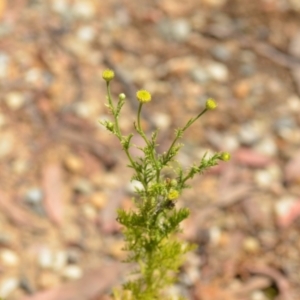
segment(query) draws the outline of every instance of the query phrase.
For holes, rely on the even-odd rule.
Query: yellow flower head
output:
[[[214,110],[217,106],[216,101],[215,103],[214,99],[210,98],[206,101],[206,109],[209,110]]]
[[[110,69],[107,69],[103,71],[102,75],[103,79],[107,82],[111,81],[114,77],[114,71]]]
[[[170,200],[174,200],[178,198],[179,196],[179,192],[176,190],[170,190],[170,191],[168,195],[168,199]]]
[[[138,92],[137,90],[136,96],[138,101],[142,103],[146,103],[150,101],[151,101],[151,95],[148,91],[144,90],[139,90]]]
[[[227,161],[226,162],[230,160],[231,156],[230,153],[226,152],[222,152],[224,153],[221,153],[220,159],[223,161]]]

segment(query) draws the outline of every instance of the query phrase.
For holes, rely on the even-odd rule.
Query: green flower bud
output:
[[[176,179],[172,179],[170,183],[170,184],[172,187],[176,187],[178,183]]]
[[[106,123],[106,127],[109,131],[113,131],[114,129],[114,123],[110,122],[108,122]]]
[[[118,97],[119,97],[119,100],[125,100],[126,99],[126,95],[124,93],[120,93]]]

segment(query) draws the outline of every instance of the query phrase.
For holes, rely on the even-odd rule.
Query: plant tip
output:
[[[151,94],[146,90],[141,90],[137,91],[136,95],[137,99],[140,103],[146,103],[150,101],[151,101]]]
[[[102,78],[107,82],[109,82],[113,79],[115,74],[114,75],[114,71],[110,69],[105,69],[107,70],[104,70],[102,74]]]
[[[206,109],[209,110],[214,110],[217,106],[217,105],[214,99],[210,98],[206,101]]]

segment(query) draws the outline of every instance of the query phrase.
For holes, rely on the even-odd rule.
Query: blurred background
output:
[[[100,75],[105,68],[115,69],[116,78],[112,83],[113,95],[124,92],[128,99],[120,120],[123,133],[132,132],[136,111],[135,91],[143,87],[152,93],[153,101],[144,107],[144,128],[149,132],[159,126],[159,150],[164,151],[172,140],[174,130],[201,111],[208,97],[216,98],[218,109],[208,113],[192,126],[183,139],[185,146],[177,159],[187,168],[201,158],[204,152],[229,151],[233,157],[229,163],[219,165],[191,182],[193,188],[186,191],[176,205],[191,208],[191,217],[184,225],[183,239],[197,243],[199,249],[189,254],[179,276],[179,283],[169,292],[198,300],[237,300],[300,299],[300,75],[300,0],[187,0],[183,1],[93,0],[0,0],[0,295],[8,300],[107,300],[111,287],[122,283],[126,277],[126,270],[119,261],[124,258],[120,228],[115,220],[117,207],[130,208],[133,188],[130,184],[131,170],[126,168],[127,161],[116,139],[98,124],[98,120],[111,118],[105,106],[105,84]]]

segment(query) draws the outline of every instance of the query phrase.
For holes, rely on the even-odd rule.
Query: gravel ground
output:
[[[187,190],[177,205],[191,208],[191,218],[185,223],[182,238],[199,244],[198,250],[188,255],[178,283],[169,293],[185,295],[187,299],[204,300],[300,300],[300,19],[300,5],[298,0],[188,0],[184,1],[90,0],[0,0],[0,283],[0,295],[7,300],[107,300],[111,287],[120,284],[126,277],[126,271],[120,262],[124,258],[120,228],[115,220],[117,207],[130,208],[132,196],[131,173],[117,140],[98,125],[98,120],[111,118],[105,106],[105,85],[101,77],[102,71],[108,67],[115,70],[116,76],[112,89],[115,95],[123,91],[128,97],[120,123],[124,133],[132,131],[137,105],[134,92],[142,87],[152,92],[153,100],[144,110],[144,127],[148,131],[160,127],[159,150],[164,151],[172,139],[174,130],[200,111],[208,97],[214,97],[218,103],[218,109],[206,115],[188,131],[184,138],[185,147],[177,159],[187,168],[207,151],[229,151],[233,157],[230,163],[220,165],[192,182],[193,189]]]

